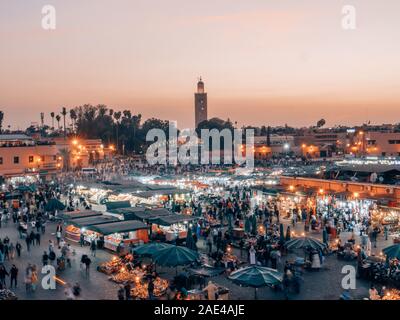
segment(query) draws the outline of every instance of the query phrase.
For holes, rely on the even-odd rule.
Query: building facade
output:
[[[96,162],[105,160],[111,157],[111,155],[115,152],[115,148],[112,146],[105,147],[103,144],[101,139],[91,139],[69,138],[65,139],[62,137],[60,138],[54,138],[53,140],[63,161],[63,167],[68,170],[73,169],[78,169],[90,167],[92,165]]]
[[[367,155],[374,156],[380,156],[384,157],[388,156],[393,157],[400,157],[400,132],[365,132],[365,141],[362,140],[362,137],[360,138],[361,146],[364,146],[365,152]]]
[[[22,177],[30,175],[39,176],[46,179],[54,177],[61,169],[61,163],[58,154],[58,150],[54,143],[46,141],[34,141],[31,137],[21,134],[11,135],[0,135],[0,176],[4,179],[16,177]]]

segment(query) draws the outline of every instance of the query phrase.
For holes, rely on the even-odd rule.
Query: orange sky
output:
[[[348,1],[292,0],[269,1],[265,0],[140,0],[90,0],[48,1],[0,0],[0,109],[5,111],[5,125],[22,128],[39,119],[40,112],[46,112],[46,122],[50,123],[49,112],[86,103],[104,103],[116,109],[125,108],[142,113],[145,118],[153,116],[177,121],[180,127],[193,126],[193,95],[198,75],[203,76],[209,96],[209,115],[236,120],[240,124],[269,125],[309,125],[324,117],[329,125],[342,124],[359,124],[367,120],[377,123],[398,121],[400,117],[400,34],[400,1],[355,0],[350,3],[357,8],[357,30],[345,31],[341,28],[341,8]],[[57,9],[57,30],[45,32],[41,27],[41,8],[50,1]]]

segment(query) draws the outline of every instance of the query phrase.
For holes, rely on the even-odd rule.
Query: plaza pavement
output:
[[[105,250],[97,250],[96,257],[89,256],[92,260],[90,275],[88,279],[80,266],[80,258],[82,254],[91,254],[88,246],[83,248],[72,242],[71,247],[76,251],[76,255],[72,258],[72,267],[56,274],[60,279],[72,285],[77,281],[81,285],[82,291],[80,299],[91,300],[117,299],[118,285],[109,280],[107,275],[97,271],[96,267],[103,262],[111,259],[114,254]],[[31,251],[27,252],[25,241],[20,239],[14,223],[10,221],[0,229],[0,235],[2,239],[7,235],[14,244],[19,240],[23,247],[22,256],[11,261],[5,261],[5,265],[8,271],[14,262],[19,270],[18,287],[15,291],[19,299],[61,300],[65,298],[63,285],[58,284],[56,290],[45,290],[40,286],[41,275],[39,275],[39,282],[35,293],[26,293],[24,282],[24,272],[28,263],[32,263],[40,267],[42,266],[41,258],[44,251],[48,249],[48,243],[51,238],[55,243],[55,232],[56,224],[51,222],[46,224],[46,234],[41,236],[41,246],[31,246]],[[321,271],[306,271],[303,276],[304,280],[301,285],[301,294],[289,294],[289,299],[336,300],[343,291],[341,281],[344,276],[341,272],[343,266],[350,264],[356,266],[356,261],[351,262],[338,260],[335,255],[327,257],[324,265]],[[227,279],[225,274],[211,279],[212,281],[230,289],[230,298],[236,300],[254,299],[254,289],[237,286]],[[260,288],[258,292],[258,298],[271,300],[284,299],[283,293],[269,288]],[[369,281],[357,280],[357,288],[351,292],[353,298],[362,299],[368,296]],[[161,273],[161,278],[172,279],[175,274],[175,269],[157,267],[157,271]],[[393,243],[391,239],[385,241],[381,235],[378,239],[378,248],[372,251],[378,255],[381,249]],[[284,260],[303,255],[302,251],[282,257],[278,267],[282,272]],[[294,229],[297,234],[303,232],[303,223],[298,223]],[[199,251],[205,251],[204,240],[198,240]],[[341,233],[343,242],[351,236],[347,233]],[[321,239],[321,233],[312,233],[311,236]],[[286,228],[289,221],[283,219],[282,221]],[[240,256],[239,250],[234,248],[236,256]],[[356,235],[356,243],[360,243],[358,235]],[[56,247],[57,256],[61,255]],[[7,276],[7,287],[10,280]]]

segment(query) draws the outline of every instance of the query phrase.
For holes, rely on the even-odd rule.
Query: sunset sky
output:
[[[368,120],[374,123],[400,122],[400,0],[328,0],[67,0],[0,0],[0,109],[5,112],[4,124],[23,129],[32,122],[40,122],[40,112],[46,112],[46,122],[50,124],[50,112],[87,103],[108,105],[116,109],[127,108],[146,117],[155,117],[178,121],[179,127],[194,126],[194,93],[198,75],[204,78],[209,102],[209,115],[236,120],[239,124],[300,126],[313,124],[321,118],[325,118],[328,125],[345,124],[359,124]],[[47,32],[41,28],[41,8],[47,4],[54,5],[57,11],[57,30]],[[357,8],[357,29],[348,31],[341,28],[342,8],[346,3]]]

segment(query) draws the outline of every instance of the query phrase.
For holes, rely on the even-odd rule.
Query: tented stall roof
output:
[[[123,221],[112,223],[97,225],[88,226],[87,229],[101,234],[104,235],[108,235],[118,233],[122,233],[134,231],[144,229],[148,229],[149,227],[145,224],[142,222],[135,220],[131,220],[127,221]]]
[[[83,211],[74,211],[68,212],[58,213],[56,217],[57,219],[68,220],[77,219],[86,217],[101,216],[102,214],[101,212],[97,211],[90,210],[87,210]]]

